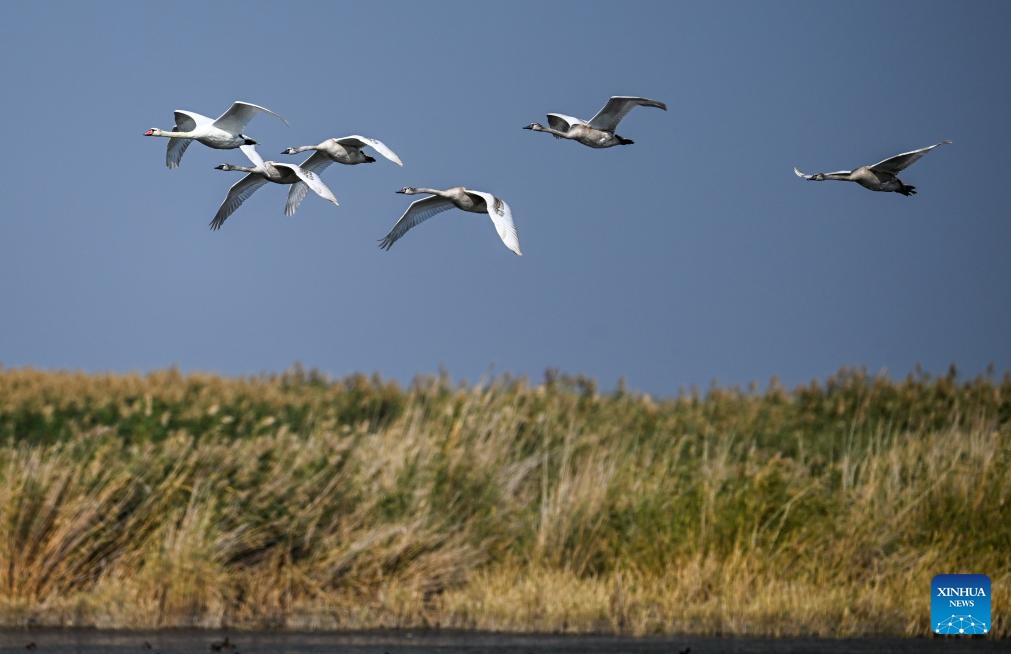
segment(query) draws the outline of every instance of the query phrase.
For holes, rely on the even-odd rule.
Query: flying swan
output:
[[[235,101],[228,110],[216,119],[186,110],[175,110],[175,125],[170,132],[156,128],[149,128],[143,135],[169,138],[166,155],[166,166],[171,169],[178,167],[185,151],[194,139],[213,149],[233,149],[245,145],[255,145],[256,141],[241,132],[254,115],[261,112],[273,115],[288,124],[284,118],[264,107],[241,101]]]
[[[232,186],[210,224],[212,230],[219,230],[226,219],[247,199],[259,188],[268,182],[291,185],[302,183],[321,197],[338,206],[337,200],[329,189],[314,172],[297,165],[263,160],[252,145],[243,145],[239,147],[255,166],[249,167],[226,164],[215,166],[217,170],[247,172],[248,174]],[[288,216],[293,215],[299,202],[292,204],[290,194],[283,213]]]
[[[364,163],[374,163],[376,159],[362,152],[361,148],[369,146],[384,157],[399,166],[403,166],[402,161],[389,147],[377,139],[356,135],[328,139],[316,145],[299,146],[285,149],[281,154],[295,154],[310,150],[316,151],[300,165],[304,169],[318,174],[334,162],[349,165]],[[288,201],[293,210],[302,202],[309,188],[303,183],[299,182],[292,185],[289,190]]]
[[[349,165],[365,163],[374,163],[376,159],[362,152],[363,147],[370,146],[387,159],[399,166],[403,166],[402,160],[380,140],[358,135],[351,135],[343,137],[328,139],[316,145],[290,147],[284,150],[282,154],[295,154],[310,150],[316,150],[314,154],[303,166],[313,164],[316,171],[321,170],[333,162]]]
[[[507,248],[517,255],[522,255],[520,248],[517,231],[514,225],[510,207],[505,201],[489,193],[467,189],[463,187],[455,187],[444,190],[410,187],[406,187],[396,192],[408,195],[427,193],[432,196],[413,202],[388,233],[380,242],[380,248],[387,250],[409,230],[435,215],[455,207],[468,212],[488,214],[492,221],[500,238]]]
[[[549,126],[534,122],[523,128],[550,133],[556,137],[573,140],[593,148],[606,148],[618,145],[628,145],[635,142],[614,133],[619,123],[635,106],[655,107],[667,111],[666,103],[646,98],[626,96],[612,96],[601,110],[589,122],[571,116],[555,113],[546,113]]]
[[[874,191],[902,193],[906,197],[917,193],[914,186],[905,184],[898,178],[897,174],[917,161],[930,151],[944,144],[951,144],[949,139],[936,144],[896,155],[872,165],[861,166],[851,171],[840,171],[825,173],[805,174],[795,167],[794,171],[797,176],[810,181],[838,180],[855,182],[867,189]]]

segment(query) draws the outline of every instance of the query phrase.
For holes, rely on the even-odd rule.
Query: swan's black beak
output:
[[[215,166],[215,169],[220,170],[224,170],[226,169],[226,165],[222,164],[220,165]]]
[[[522,128],[522,129],[531,130],[533,129],[533,126],[531,125],[527,125]]]

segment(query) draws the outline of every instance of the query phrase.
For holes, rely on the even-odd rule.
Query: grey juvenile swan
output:
[[[374,163],[376,159],[362,152],[362,148],[368,146],[373,148],[384,157],[399,166],[403,166],[402,161],[389,147],[377,139],[356,135],[328,139],[316,145],[292,147],[285,149],[281,154],[294,154],[310,150],[316,151],[300,165],[304,169],[318,174],[334,162],[349,165],[364,163]],[[288,205],[294,210],[304,198],[308,190],[304,183],[294,183],[288,192]]]
[[[467,189],[463,187],[455,187],[444,190],[426,188],[406,187],[396,192],[408,195],[427,193],[432,196],[413,202],[388,233],[380,242],[380,247],[387,250],[409,230],[432,216],[455,207],[465,211],[476,213],[487,213],[491,219],[500,238],[507,248],[518,255],[522,255],[517,232],[512,219],[511,209],[505,201],[489,193]]]
[[[810,181],[838,180],[855,182],[872,191],[894,192],[909,196],[917,193],[914,186],[905,184],[897,177],[898,173],[914,163],[927,153],[943,144],[951,144],[951,140],[945,140],[939,143],[908,152],[899,154],[872,165],[861,166],[851,171],[840,171],[825,173],[805,174],[794,166],[794,171],[797,176]]]
[[[593,148],[606,148],[618,145],[628,145],[635,142],[614,133],[617,126],[627,113],[637,106],[655,107],[667,111],[666,103],[646,98],[627,96],[612,96],[601,110],[589,122],[571,116],[555,113],[546,113],[549,125],[545,127],[539,123],[533,123],[523,128],[550,133],[556,137],[573,140]]]
[[[228,110],[216,119],[186,110],[174,110],[175,126],[170,132],[156,128],[150,128],[143,134],[147,136],[168,137],[166,164],[169,169],[178,167],[185,151],[194,139],[214,149],[233,149],[243,145],[255,145],[256,141],[241,132],[254,115],[261,112],[273,115],[288,124],[284,118],[262,106],[236,100]]]
[[[226,219],[250,196],[259,188],[268,182],[291,185],[299,183],[303,183],[321,197],[338,206],[337,200],[329,189],[314,172],[297,165],[263,160],[252,145],[244,145],[239,147],[255,166],[249,167],[226,164],[216,166],[217,170],[247,172],[248,174],[232,186],[210,225],[211,230],[219,230]],[[290,194],[284,213],[289,216],[294,213],[298,203],[292,204]]]
[[[301,146],[287,148],[281,154],[295,154],[310,150],[316,151],[305,164],[315,164],[314,170],[321,170],[333,162],[349,165],[376,162],[374,158],[362,152],[362,148],[368,146],[373,148],[384,157],[399,166],[403,166],[402,161],[389,147],[379,140],[358,135],[352,135],[343,137],[328,139],[316,145]]]

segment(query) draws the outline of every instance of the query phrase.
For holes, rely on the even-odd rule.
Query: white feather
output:
[[[484,199],[488,209],[488,214],[492,221],[500,238],[507,248],[516,254],[522,257],[517,231],[512,218],[511,208],[506,202],[489,193],[467,189],[468,193],[479,196]]]

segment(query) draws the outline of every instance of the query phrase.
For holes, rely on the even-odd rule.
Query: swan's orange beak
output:
[[[152,136],[154,132],[154,130],[153,129],[149,129],[143,134],[146,136]]]

